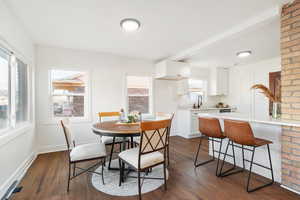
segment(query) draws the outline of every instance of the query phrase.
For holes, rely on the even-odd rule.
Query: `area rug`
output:
[[[108,163],[107,162],[104,172],[104,180],[105,184],[103,186],[102,182],[101,175],[96,174],[92,174],[91,181],[94,188],[104,193],[114,196],[132,196],[138,194],[138,181],[136,178],[132,178],[128,177],[125,182],[122,183],[121,187],[119,187],[119,170],[107,170]],[[145,193],[153,191],[157,189],[164,184],[164,180],[148,179],[144,179],[142,187],[142,193]],[[153,168],[151,173],[148,173],[147,177],[163,178],[163,165],[157,166]],[[118,167],[118,160],[116,159],[111,162],[111,167]],[[130,172],[130,176],[137,176],[137,172]],[[95,170],[101,174],[101,167],[100,167]],[[141,177],[145,176],[142,172]],[[167,179],[168,177],[168,170],[167,172]]]

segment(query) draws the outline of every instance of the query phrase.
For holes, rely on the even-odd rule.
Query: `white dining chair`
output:
[[[68,180],[67,190],[69,193],[70,181],[72,179],[86,172],[94,173],[102,176],[102,182],[104,185],[104,180],[103,171],[106,158],[106,151],[105,144],[103,143],[93,143],[80,145],[76,145],[73,136],[70,125],[70,122],[68,118],[61,120],[61,123],[67,144],[68,152],[69,167]],[[80,163],[88,161],[92,161],[95,160],[100,160],[100,161],[93,165],[85,169],[80,167],[76,166],[77,163]],[[101,173],[96,172],[95,173],[94,168],[102,164]],[[73,173],[71,176],[71,168],[73,164]],[[80,172],[76,173],[76,169],[82,170]]]
[[[139,147],[130,149],[124,151],[119,154],[119,162],[120,172],[119,187],[123,183],[125,164],[138,173],[138,187],[139,199],[141,200],[141,186],[142,188],[141,179],[141,172],[148,174],[149,170],[158,165],[163,165],[163,178],[154,178],[164,180],[164,186],[165,190],[167,189],[166,180],[166,156],[167,140],[168,140],[171,121],[170,119],[165,119],[167,120],[141,122],[141,132],[140,143]],[[147,179],[147,177],[143,175],[143,179]]]
[[[170,113],[157,112],[154,120],[151,121],[157,120],[171,119],[171,126],[172,124],[172,123],[175,113],[169,114]],[[170,162],[169,149],[169,138],[168,136],[167,145],[167,157],[168,167]],[[140,141],[140,137],[136,137],[133,139],[135,144],[138,145],[139,145]],[[171,131],[171,127],[170,125],[170,129]],[[150,121],[152,120],[148,120]]]

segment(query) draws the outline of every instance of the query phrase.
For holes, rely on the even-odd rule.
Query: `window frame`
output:
[[[202,88],[203,90],[202,99],[203,97],[202,102],[203,103],[207,103],[208,99],[208,88],[209,90],[208,85],[209,83],[207,79],[193,78],[189,78],[188,81],[189,89],[191,84],[190,81],[202,81],[203,83],[203,88]],[[191,99],[191,95],[193,94],[197,94],[197,92],[190,91],[188,92],[189,94],[189,99]],[[199,95],[201,95],[200,93]]]
[[[31,99],[32,91],[32,82],[31,78],[32,78],[31,72],[32,74],[31,62],[30,62],[21,55],[12,51],[8,50],[11,48],[7,48],[4,44],[4,47],[1,43],[0,46],[1,50],[7,53],[9,57],[8,64],[9,71],[8,84],[9,103],[8,106],[8,127],[3,129],[0,129],[0,138],[2,138],[9,133],[13,134],[14,135],[13,133],[19,133],[19,132],[32,126],[32,121],[33,117],[32,112],[32,97]],[[16,75],[16,69],[17,65],[15,66],[12,65],[12,57],[15,57],[15,60],[19,59],[21,61],[26,65],[26,70],[27,92],[27,120],[20,123],[17,123],[16,118],[16,80],[17,82]]]
[[[53,123],[57,123],[59,121],[64,118],[68,118],[73,122],[87,122],[91,121],[91,74],[89,70],[85,70],[79,69],[75,67],[74,68],[70,67],[69,68],[63,67],[55,67],[48,70],[48,86],[49,90],[48,94],[49,102],[49,113],[50,119]],[[64,71],[74,71],[79,72],[86,73],[87,77],[84,96],[84,116],[82,117],[57,117],[54,115],[53,96],[60,96],[58,95],[53,95],[52,78],[52,72],[53,70]],[[73,95],[60,95],[63,96],[75,96]]]
[[[155,112],[154,105],[154,80],[152,76],[148,75],[136,75],[126,74],[125,77],[125,111],[129,114],[129,101],[128,90],[128,77],[142,77],[149,78],[150,82],[149,95],[149,113],[145,113],[141,115],[146,118],[150,118],[154,116],[154,110]]]

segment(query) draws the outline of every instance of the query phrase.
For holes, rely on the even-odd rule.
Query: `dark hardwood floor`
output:
[[[187,140],[180,137],[171,137],[170,153],[171,163],[169,168],[170,176],[168,183],[168,190],[164,191],[162,187],[152,192],[143,195],[143,200],[157,200],[161,199],[178,200],[234,200],[238,199],[249,200],[271,200],[276,199],[289,200],[300,199],[300,196],[297,195],[282,188],[277,184],[249,194],[245,190],[245,186],[247,179],[247,173],[242,173],[223,178],[217,178],[215,175],[216,162],[211,163],[194,169],[193,160],[198,143],[198,139]],[[18,200],[87,200],[97,200],[101,199],[106,200],[136,200],[137,196],[131,197],[116,197],[107,195],[94,189],[90,182],[89,175],[85,174],[72,180],[69,195],[66,191],[67,177],[67,154],[64,152],[56,152],[47,154],[39,155],[29,170],[20,184],[24,188],[21,192],[14,195],[11,199]],[[262,179],[262,177],[254,176],[257,179]],[[203,156],[208,155],[204,151]],[[207,141],[205,145],[207,151]]]

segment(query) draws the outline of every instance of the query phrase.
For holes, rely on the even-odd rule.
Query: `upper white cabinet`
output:
[[[216,68],[211,68],[210,75],[210,84],[209,95],[227,95],[228,93],[229,72],[228,68],[218,67]]]
[[[177,95],[181,96],[184,95],[188,94],[189,90],[189,83],[188,79],[182,79],[181,81],[180,79],[177,83]]]
[[[188,63],[172,61],[170,60],[165,60],[156,64],[156,72],[155,77],[156,79],[165,80],[180,80],[185,79],[190,77],[191,71]]]

